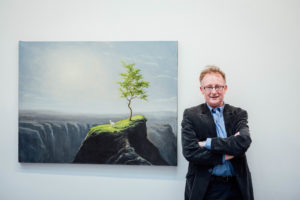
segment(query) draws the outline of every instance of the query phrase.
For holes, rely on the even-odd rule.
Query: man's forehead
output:
[[[224,83],[225,80],[224,79],[221,74],[217,73],[210,73],[206,74],[203,78],[202,82],[212,82],[210,83],[217,82]]]

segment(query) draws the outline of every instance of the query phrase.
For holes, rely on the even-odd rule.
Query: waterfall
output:
[[[54,158],[55,154],[55,138],[54,133],[52,127],[52,125],[51,124],[46,122],[46,123],[43,124],[48,127],[50,131],[50,135],[52,147],[52,152],[51,152]]]
[[[66,136],[68,136],[69,135],[68,122],[66,122],[65,121],[64,126],[66,130]]]

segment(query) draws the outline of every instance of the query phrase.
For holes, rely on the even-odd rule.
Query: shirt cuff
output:
[[[223,155],[222,158],[222,163],[226,162],[225,161],[225,155]]]
[[[211,149],[211,138],[208,138],[206,139],[205,148],[209,150]]]

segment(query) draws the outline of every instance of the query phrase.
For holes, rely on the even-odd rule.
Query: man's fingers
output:
[[[199,141],[198,143],[200,147],[205,147],[205,141]]]
[[[240,132],[237,132],[237,134],[236,132],[234,136],[240,135]]]
[[[230,160],[234,158],[234,156],[232,155],[225,154],[225,160]]]

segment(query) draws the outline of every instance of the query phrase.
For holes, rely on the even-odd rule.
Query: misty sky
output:
[[[119,85],[115,82],[122,81],[120,73],[126,71],[121,62],[123,59],[127,64],[136,63],[135,67],[139,68],[144,79],[150,82],[150,87],[146,89],[148,96],[148,101],[138,100],[133,101],[132,106],[134,112],[164,111],[177,111],[177,42],[19,42],[19,106],[20,110],[50,110],[71,113],[81,113],[110,114],[128,113],[127,100],[120,97]]]

